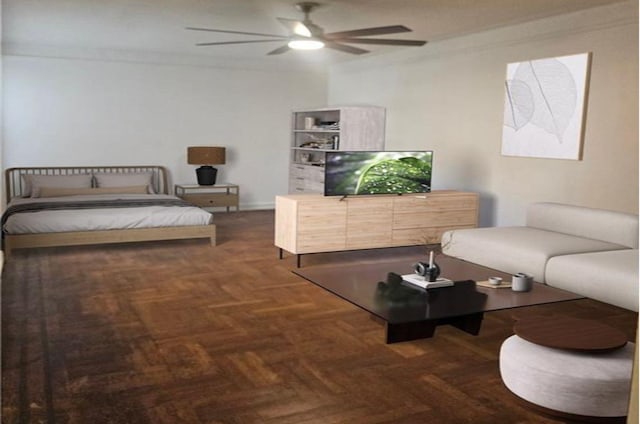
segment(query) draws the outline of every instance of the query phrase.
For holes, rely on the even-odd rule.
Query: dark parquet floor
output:
[[[502,384],[497,366],[500,343],[512,333],[512,312],[486,313],[481,334],[475,337],[449,327],[440,327],[433,339],[387,345],[383,343],[383,329],[364,312],[291,273],[296,258],[289,256],[279,261],[273,242],[273,210],[216,214],[219,246],[211,247],[204,241],[176,241],[104,246],[37,249],[18,253],[4,266],[2,286],[2,423],[269,423],[558,423],[521,405]],[[590,300],[582,300],[541,307],[526,308],[525,312],[597,318],[624,331],[632,341],[635,337],[637,314]],[[320,263],[368,261],[405,257],[411,261],[425,249],[414,247],[304,256],[303,267]]]

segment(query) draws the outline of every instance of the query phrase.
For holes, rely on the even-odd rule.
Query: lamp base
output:
[[[217,169],[208,165],[197,168],[196,171],[198,185],[202,185],[206,186],[215,185],[216,181],[217,173]]]

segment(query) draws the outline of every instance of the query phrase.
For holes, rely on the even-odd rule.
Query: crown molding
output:
[[[328,65],[319,60],[304,58],[289,58],[268,56],[263,58],[245,58],[229,56],[224,57],[200,55],[188,55],[177,53],[109,49],[18,43],[2,42],[2,56],[8,56],[78,60],[112,62],[120,62],[136,64],[147,64],[175,66],[208,67],[279,72],[307,72],[322,73],[327,71]]]

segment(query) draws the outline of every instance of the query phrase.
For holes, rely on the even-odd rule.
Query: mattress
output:
[[[175,206],[155,205],[153,206],[119,207],[105,207],[86,209],[69,209],[41,210],[15,213],[8,216],[3,226],[3,233],[8,234],[29,234],[122,229],[128,229],[207,225],[212,223],[212,214],[195,206]],[[45,203],[86,202],[100,202],[114,200],[119,201],[129,199],[133,200],[170,199],[180,201],[176,196],[160,194],[100,194],[98,195],[81,195],[45,198],[14,198],[7,206],[7,211],[14,205],[19,205]]]

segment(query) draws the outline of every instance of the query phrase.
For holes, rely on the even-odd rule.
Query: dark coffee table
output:
[[[499,276],[509,282],[511,276],[505,273],[446,256],[442,255],[435,258],[442,270],[442,276],[455,281],[454,286],[426,290],[402,281],[399,275],[412,273],[414,261],[409,260],[348,265],[325,265],[293,270],[296,274],[368,312],[386,325],[386,343],[392,343],[432,337],[438,325],[452,325],[470,334],[478,335],[484,312],[581,299],[583,296],[537,283],[530,292],[515,292],[507,288],[488,288],[476,286],[475,281],[485,280],[492,276]]]

